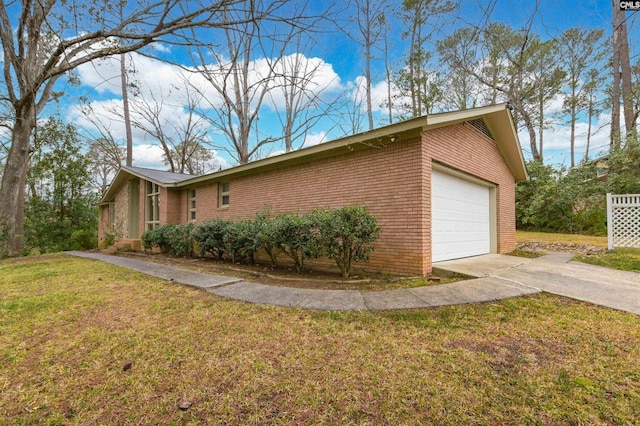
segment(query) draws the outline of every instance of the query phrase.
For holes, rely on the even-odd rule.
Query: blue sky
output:
[[[65,119],[83,126],[87,134],[97,135],[90,122],[78,110],[79,98],[84,97],[91,102],[95,117],[101,116],[115,137],[123,141],[124,129],[114,112],[121,111],[121,101],[116,60],[105,60],[80,68],[79,73],[82,83],[80,87],[68,88],[65,101],[50,108]],[[362,81],[363,64],[359,46],[335,28],[327,34],[317,33],[313,36],[314,47],[303,57],[323,70],[316,78],[317,87],[323,88],[323,96],[335,105],[353,98],[353,93]],[[179,127],[184,117],[185,89],[180,87],[179,68],[136,54],[128,55],[129,65],[137,70],[131,78],[137,86],[133,98],[134,102],[140,100],[151,103],[163,98],[163,116],[167,126]],[[611,33],[611,2],[602,0],[572,1],[542,0],[534,17],[534,31],[544,39],[554,36],[571,27],[602,28],[608,38]],[[568,165],[568,128],[560,116],[550,129],[545,132],[545,162]],[[499,0],[492,9],[491,22],[505,22],[516,28],[523,26],[532,13],[534,5],[530,2]],[[156,140],[139,130],[134,130],[134,163],[140,166],[164,168]],[[481,9],[487,7],[488,2],[462,2],[455,15],[440,18],[445,27],[443,31],[448,32],[457,27],[478,24],[482,19]],[[336,118],[319,120],[307,135],[306,146],[342,136],[346,131],[335,124]],[[390,55],[397,67],[407,50],[401,36],[403,23],[394,18],[391,39],[393,43]],[[175,46],[157,45],[150,52],[187,66],[192,66],[187,55]],[[279,130],[274,110],[278,103],[260,112],[260,132],[265,135],[277,135]],[[603,113],[595,124],[601,129],[592,136],[593,155],[599,148],[606,149],[608,142],[608,113]],[[219,147],[225,143],[222,135],[214,129],[209,129],[209,141],[216,146],[217,159],[215,165],[229,166],[234,164],[234,159]],[[383,62],[379,60],[373,62],[373,78],[374,94],[382,95],[385,88]],[[635,13],[627,12],[633,63],[637,60],[635,48],[638,31]],[[260,152],[261,157],[282,152],[282,146],[276,144]],[[378,107],[375,112],[376,126],[386,124],[384,111]],[[529,140],[525,132],[521,132],[520,140],[527,159]],[[579,125],[578,154],[583,144],[585,123]],[[557,112],[563,103],[560,98],[550,104],[549,113]],[[347,27],[350,10],[343,12],[341,26]],[[211,102],[215,104],[213,93],[203,89]],[[434,34],[433,41],[445,36],[441,30]]]

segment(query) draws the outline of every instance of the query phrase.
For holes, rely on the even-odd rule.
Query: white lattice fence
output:
[[[610,251],[615,247],[633,247],[640,248],[640,194],[625,194],[619,195],[607,194],[608,243]]]

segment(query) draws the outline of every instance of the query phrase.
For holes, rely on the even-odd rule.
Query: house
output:
[[[119,243],[139,248],[142,231],[162,224],[199,222],[218,217],[226,219],[252,219],[258,211],[307,213],[317,207],[333,208],[355,204],[364,205],[378,221],[381,232],[370,260],[363,266],[369,269],[407,275],[424,275],[431,272],[433,262],[491,253],[507,253],[515,249],[515,183],[528,178],[514,122],[508,105],[502,104],[466,110],[429,115],[201,176],[182,175],[134,167],[121,167],[101,201],[99,239],[102,244],[109,237],[120,236]]]

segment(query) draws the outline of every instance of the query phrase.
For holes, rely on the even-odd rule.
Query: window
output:
[[[146,224],[146,229],[151,230],[159,226],[159,210],[160,192],[160,188],[157,184],[150,182],[146,182]]]
[[[196,190],[189,190],[188,195],[189,193],[188,202],[188,217],[190,221],[195,221],[196,217]]]
[[[229,182],[225,182],[223,183],[219,183],[219,207],[224,207],[229,205],[230,203],[230,186]]]

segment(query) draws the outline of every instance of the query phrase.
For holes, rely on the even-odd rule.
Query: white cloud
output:
[[[373,82],[371,89],[372,111],[387,113],[387,107],[383,107],[387,101],[388,93],[388,86],[385,80],[378,82]],[[357,76],[352,87],[351,98],[356,103],[360,105],[361,110],[366,111],[366,93],[367,79],[363,76]],[[398,99],[399,93],[396,86],[392,83],[391,88],[392,96],[394,96],[394,105],[402,104],[404,102],[402,99]],[[394,108],[394,113],[398,113],[400,111]]]
[[[570,165],[570,134],[571,130],[569,126],[563,123],[556,123],[550,128],[544,130],[543,149],[544,162],[551,164],[559,164]],[[602,114],[598,117],[593,119],[591,130],[591,136],[589,144],[589,156],[593,158],[603,151],[608,150],[610,129],[610,118],[607,114]],[[589,129],[588,123],[583,121],[576,122],[575,139],[575,162],[578,163],[583,159],[586,152],[587,136]],[[530,142],[528,133],[525,128],[520,130],[518,134],[523,150],[530,159]],[[538,139],[539,144],[539,135],[536,135]]]
[[[301,106],[311,107],[315,105],[317,100],[329,101],[335,98],[336,94],[341,93],[343,89],[339,75],[334,70],[332,66],[320,58],[308,58],[304,55],[295,53],[281,58],[273,65],[264,60],[256,62],[258,69],[258,75],[267,75],[272,67],[277,76],[273,82],[270,94],[271,108],[275,110],[283,110],[286,106],[284,87],[294,85],[305,93]]]
[[[546,115],[548,116],[560,114],[563,114],[564,101],[565,97],[563,94],[557,94],[549,101],[544,110]]]
[[[139,167],[144,167],[154,169],[166,170],[167,168],[163,160],[163,151],[161,147],[157,145],[145,144],[134,145],[132,154],[133,160],[133,165]]]
[[[167,45],[163,43],[158,42],[148,45],[151,49],[161,53],[169,53],[171,52],[171,48]]]
[[[326,142],[327,137],[327,133],[323,131],[324,132],[314,133],[306,135],[305,139],[303,143],[302,147],[308,147],[320,144]]]

